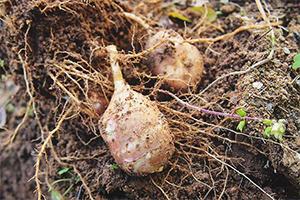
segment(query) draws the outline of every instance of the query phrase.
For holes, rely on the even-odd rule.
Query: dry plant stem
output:
[[[73,107],[71,106],[62,116],[58,122],[56,127],[51,131],[50,130],[49,134],[43,143],[38,153],[35,165],[35,174],[34,176],[36,184],[36,189],[38,196],[38,200],[41,200],[42,196],[41,186],[39,180],[39,170],[42,158],[48,143],[49,143],[52,137],[60,128],[62,124],[67,117],[70,113],[71,112]]]
[[[221,160],[214,155],[204,150],[204,151],[207,155],[211,157],[222,164],[230,168],[245,178],[257,188],[270,198],[270,199],[275,200],[270,194],[269,194],[253,181],[247,176],[243,173],[238,170],[229,164]]]
[[[261,13],[263,20],[268,24],[271,31],[271,37],[272,51],[275,51],[275,48],[274,48],[276,40],[274,30],[272,24],[271,24],[269,19],[266,14],[264,9],[260,0],[256,0],[256,4],[260,13]]]
[[[182,100],[174,94],[168,91],[159,89],[160,90],[156,90],[158,91],[169,95],[172,97],[181,104],[181,105],[191,109],[211,115],[220,116],[237,119],[244,119],[249,120],[260,121],[264,120],[262,118],[254,117],[240,117],[239,115],[235,114],[226,113],[222,112],[214,111],[206,109],[204,109],[194,105],[192,105]]]
[[[205,38],[191,39],[187,39],[186,42],[193,43],[212,43],[223,40],[227,39],[234,36],[235,35],[240,32],[252,29],[262,29],[272,26],[277,26],[281,24],[278,22],[274,22],[276,23],[264,24],[258,24],[248,25],[242,26],[236,29],[232,32],[219,36],[215,38]]]

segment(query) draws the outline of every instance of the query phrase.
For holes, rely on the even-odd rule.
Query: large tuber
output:
[[[114,44],[107,47],[110,58],[114,81],[115,91],[107,108],[100,121],[100,128],[102,137],[109,147],[110,151],[116,162],[123,170],[130,174],[137,175],[146,175],[152,173],[161,171],[172,155],[175,149],[173,139],[167,122],[163,115],[159,110],[156,104],[141,94],[132,90],[128,84],[124,82],[122,75],[117,59],[118,53]]]

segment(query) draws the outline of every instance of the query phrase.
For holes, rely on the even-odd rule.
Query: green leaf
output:
[[[210,22],[212,22],[216,20],[217,18],[217,14],[213,8],[206,6],[207,7],[203,6],[193,6],[195,7],[191,7],[191,10],[195,12],[202,14],[200,15],[205,15],[206,13],[206,19]]]
[[[182,21],[185,21],[191,23],[192,21],[187,17],[180,13],[173,11],[175,12],[171,12],[167,15],[170,17],[178,19]]]
[[[245,117],[246,115],[246,111],[242,108],[240,108],[236,110],[236,114],[240,116],[241,117]]]
[[[51,200],[64,200],[64,197],[60,194],[61,193],[55,190],[51,190]]]
[[[240,132],[244,132],[243,131],[245,128],[246,124],[246,120],[241,120],[243,121],[240,121],[237,127],[237,131],[238,129]]]
[[[70,168],[65,167],[63,168],[58,171],[58,175],[62,175],[68,172],[69,170],[70,172]]]
[[[267,127],[265,128],[263,136],[267,138],[269,138],[271,135],[272,127],[270,126],[271,127]]]
[[[296,54],[293,60],[292,69],[297,70],[299,67],[300,69],[300,53]]]
[[[2,59],[0,59],[0,68],[4,67],[4,60]]]
[[[265,119],[261,122],[264,124],[268,126],[272,125],[273,121],[269,119]]]
[[[111,168],[113,171],[119,168],[117,164],[115,163],[111,165]]]

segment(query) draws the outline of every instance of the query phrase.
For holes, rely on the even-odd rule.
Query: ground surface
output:
[[[150,72],[142,59],[123,59],[122,65],[125,78],[134,89],[148,96],[158,104],[160,109],[167,117],[176,141],[176,152],[163,172],[145,177],[133,177],[126,174],[117,167],[99,133],[97,123],[100,117],[90,114],[85,93],[89,91],[97,91],[110,98],[112,91],[110,71],[105,52],[98,48],[110,44],[116,44],[125,54],[134,51],[141,51],[146,33],[138,24],[126,18],[121,14],[123,10],[147,18],[152,27],[172,28],[187,38],[212,38],[229,33],[246,24],[257,24],[263,21],[255,3],[240,0],[227,5],[212,1],[211,6],[217,11],[222,11],[212,23],[204,21],[197,29],[190,31],[203,18],[187,11],[189,5],[177,5],[171,6],[170,1],[145,1],[141,2],[125,1],[116,4],[110,1],[37,1],[23,0],[0,3],[0,40],[0,58],[4,60],[4,67],[0,68],[3,83],[6,76],[21,88],[10,100],[7,110],[8,119],[4,129],[0,133],[0,199],[36,199],[34,175],[37,159],[41,159],[38,174],[42,191],[47,199],[51,199],[49,189],[62,194],[66,191],[65,199],[244,199],[269,199],[266,193],[277,199],[300,199],[300,102],[299,71],[293,71],[290,66],[294,55],[299,52],[300,42],[300,16],[298,12],[300,5],[297,1],[273,1],[266,4],[271,14],[269,17],[272,22],[279,20],[282,27],[274,27],[277,40],[274,47],[275,53],[272,60],[244,73],[223,78],[206,90],[207,86],[219,77],[232,72],[246,70],[254,64],[266,58],[272,49],[268,28],[248,30],[211,44],[200,42],[195,44],[204,56],[205,72],[201,81],[193,90],[175,94],[192,104],[213,110],[231,113],[238,107],[245,107],[248,115],[262,118],[287,120],[287,130],[281,143],[274,138],[264,139],[262,135],[264,129],[263,124],[249,121],[244,133],[235,132],[238,120],[213,116],[185,109],[170,97],[154,92],[160,85],[158,78],[149,76]],[[41,156],[38,154],[50,131],[57,127],[62,116],[69,109],[72,115],[61,124],[59,131],[54,134]],[[171,9],[177,9],[192,19],[192,23],[184,25],[180,20],[171,20],[166,16]],[[20,123],[23,123],[14,141],[10,145],[5,144]],[[82,104],[73,106],[70,94],[76,97]],[[263,83],[261,88],[253,87],[254,82]],[[55,75],[61,85],[57,84],[51,75]],[[62,169],[68,170],[61,175],[57,173]],[[27,113],[26,121],[22,122]]]

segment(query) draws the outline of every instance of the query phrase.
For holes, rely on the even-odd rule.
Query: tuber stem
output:
[[[249,116],[242,117],[236,114],[227,113],[215,111],[210,110],[198,107],[199,106],[192,105],[182,100],[174,94],[168,91],[162,90],[157,90],[160,92],[170,95],[172,97],[182,105],[188,108],[202,112],[208,114],[217,116],[221,116],[236,119],[243,119],[247,120],[260,121],[260,122],[264,120],[264,119],[256,117],[247,117]]]
[[[114,86],[115,90],[117,90],[125,86],[125,84],[121,70],[118,62],[117,61],[118,53],[117,49],[115,45],[110,45],[106,47],[107,52],[108,51],[110,59],[110,62],[112,70]]]

